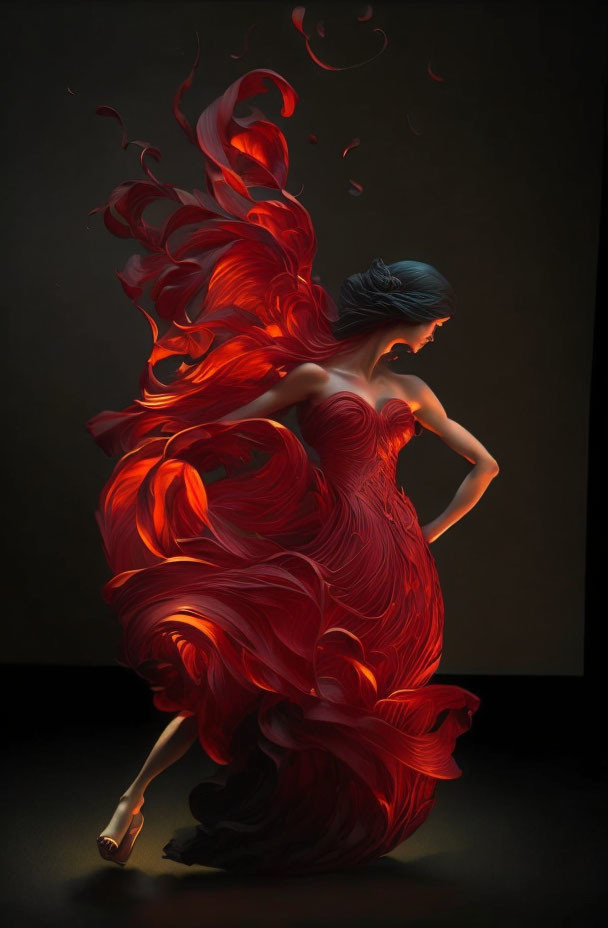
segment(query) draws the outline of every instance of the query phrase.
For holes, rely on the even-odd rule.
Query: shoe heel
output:
[[[116,863],[121,866],[125,865],[131,854],[135,842],[144,824],[144,818],[142,813],[138,811],[132,818],[126,833],[121,842],[114,851],[108,854],[100,851],[101,856],[105,859]]]

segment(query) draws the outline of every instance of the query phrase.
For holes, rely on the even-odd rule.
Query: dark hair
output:
[[[330,322],[334,338],[343,339],[369,329],[401,322],[421,324],[440,318],[454,315],[455,299],[453,288],[437,269],[426,263],[405,260],[386,265],[381,258],[375,258],[367,271],[351,275],[341,284],[338,301],[339,314],[337,319]]]

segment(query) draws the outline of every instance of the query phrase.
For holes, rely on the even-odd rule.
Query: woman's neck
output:
[[[329,358],[324,366],[329,366],[341,373],[355,377],[370,382],[387,369],[387,352],[394,340],[393,333],[382,331],[357,337],[352,345],[335,353]]]

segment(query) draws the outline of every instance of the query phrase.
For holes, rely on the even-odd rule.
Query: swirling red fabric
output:
[[[218,768],[191,791],[190,808],[199,825],[166,843],[164,857],[185,863],[259,872],[309,872],[361,865],[388,852],[419,827],[432,809],[437,781],[462,775],[453,755],[457,737],[469,728],[480,699],[461,687],[429,683],[441,660],[444,605],[435,565],[410,499],[396,484],[397,453],[421,429],[406,401],[392,398],[378,411],[358,394],[343,390],[317,404],[298,407],[301,436],[272,418],[218,420],[263,392],[303,361],[326,359],[347,343],[334,341],[329,324],[336,308],[324,289],[310,280],[316,241],[310,215],[286,189],[289,153],[283,133],[257,109],[237,118],[236,105],[274,85],[282,93],[282,116],[291,115],[298,97],[277,72],[256,69],[236,81],[201,114],[194,131],[179,108],[183,84],[173,101],[177,120],[203,154],[207,190],[189,193],[151,178],[120,184],[102,211],[107,228],[116,235],[136,238],[149,253],[131,256],[118,279],[150,324],[154,344],[140,380],[140,395],[122,411],[103,411],[86,425],[105,452],[120,457],[102,491],[96,515],[112,577],[102,591],[123,626],[121,662],[148,680],[157,709],[196,717],[200,744]],[[144,208],[162,198],[173,210],[158,228],[143,219]],[[166,384],[153,369],[166,358],[179,361]],[[277,198],[254,200],[251,188],[272,188]],[[147,290],[154,310],[140,305]]]

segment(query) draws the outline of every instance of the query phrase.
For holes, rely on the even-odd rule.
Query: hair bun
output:
[[[370,289],[388,292],[403,289],[403,283],[399,278],[391,274],[390,270],[381,258],[375,258],[371,263],[370,268],[362,275],[369,284]]]

